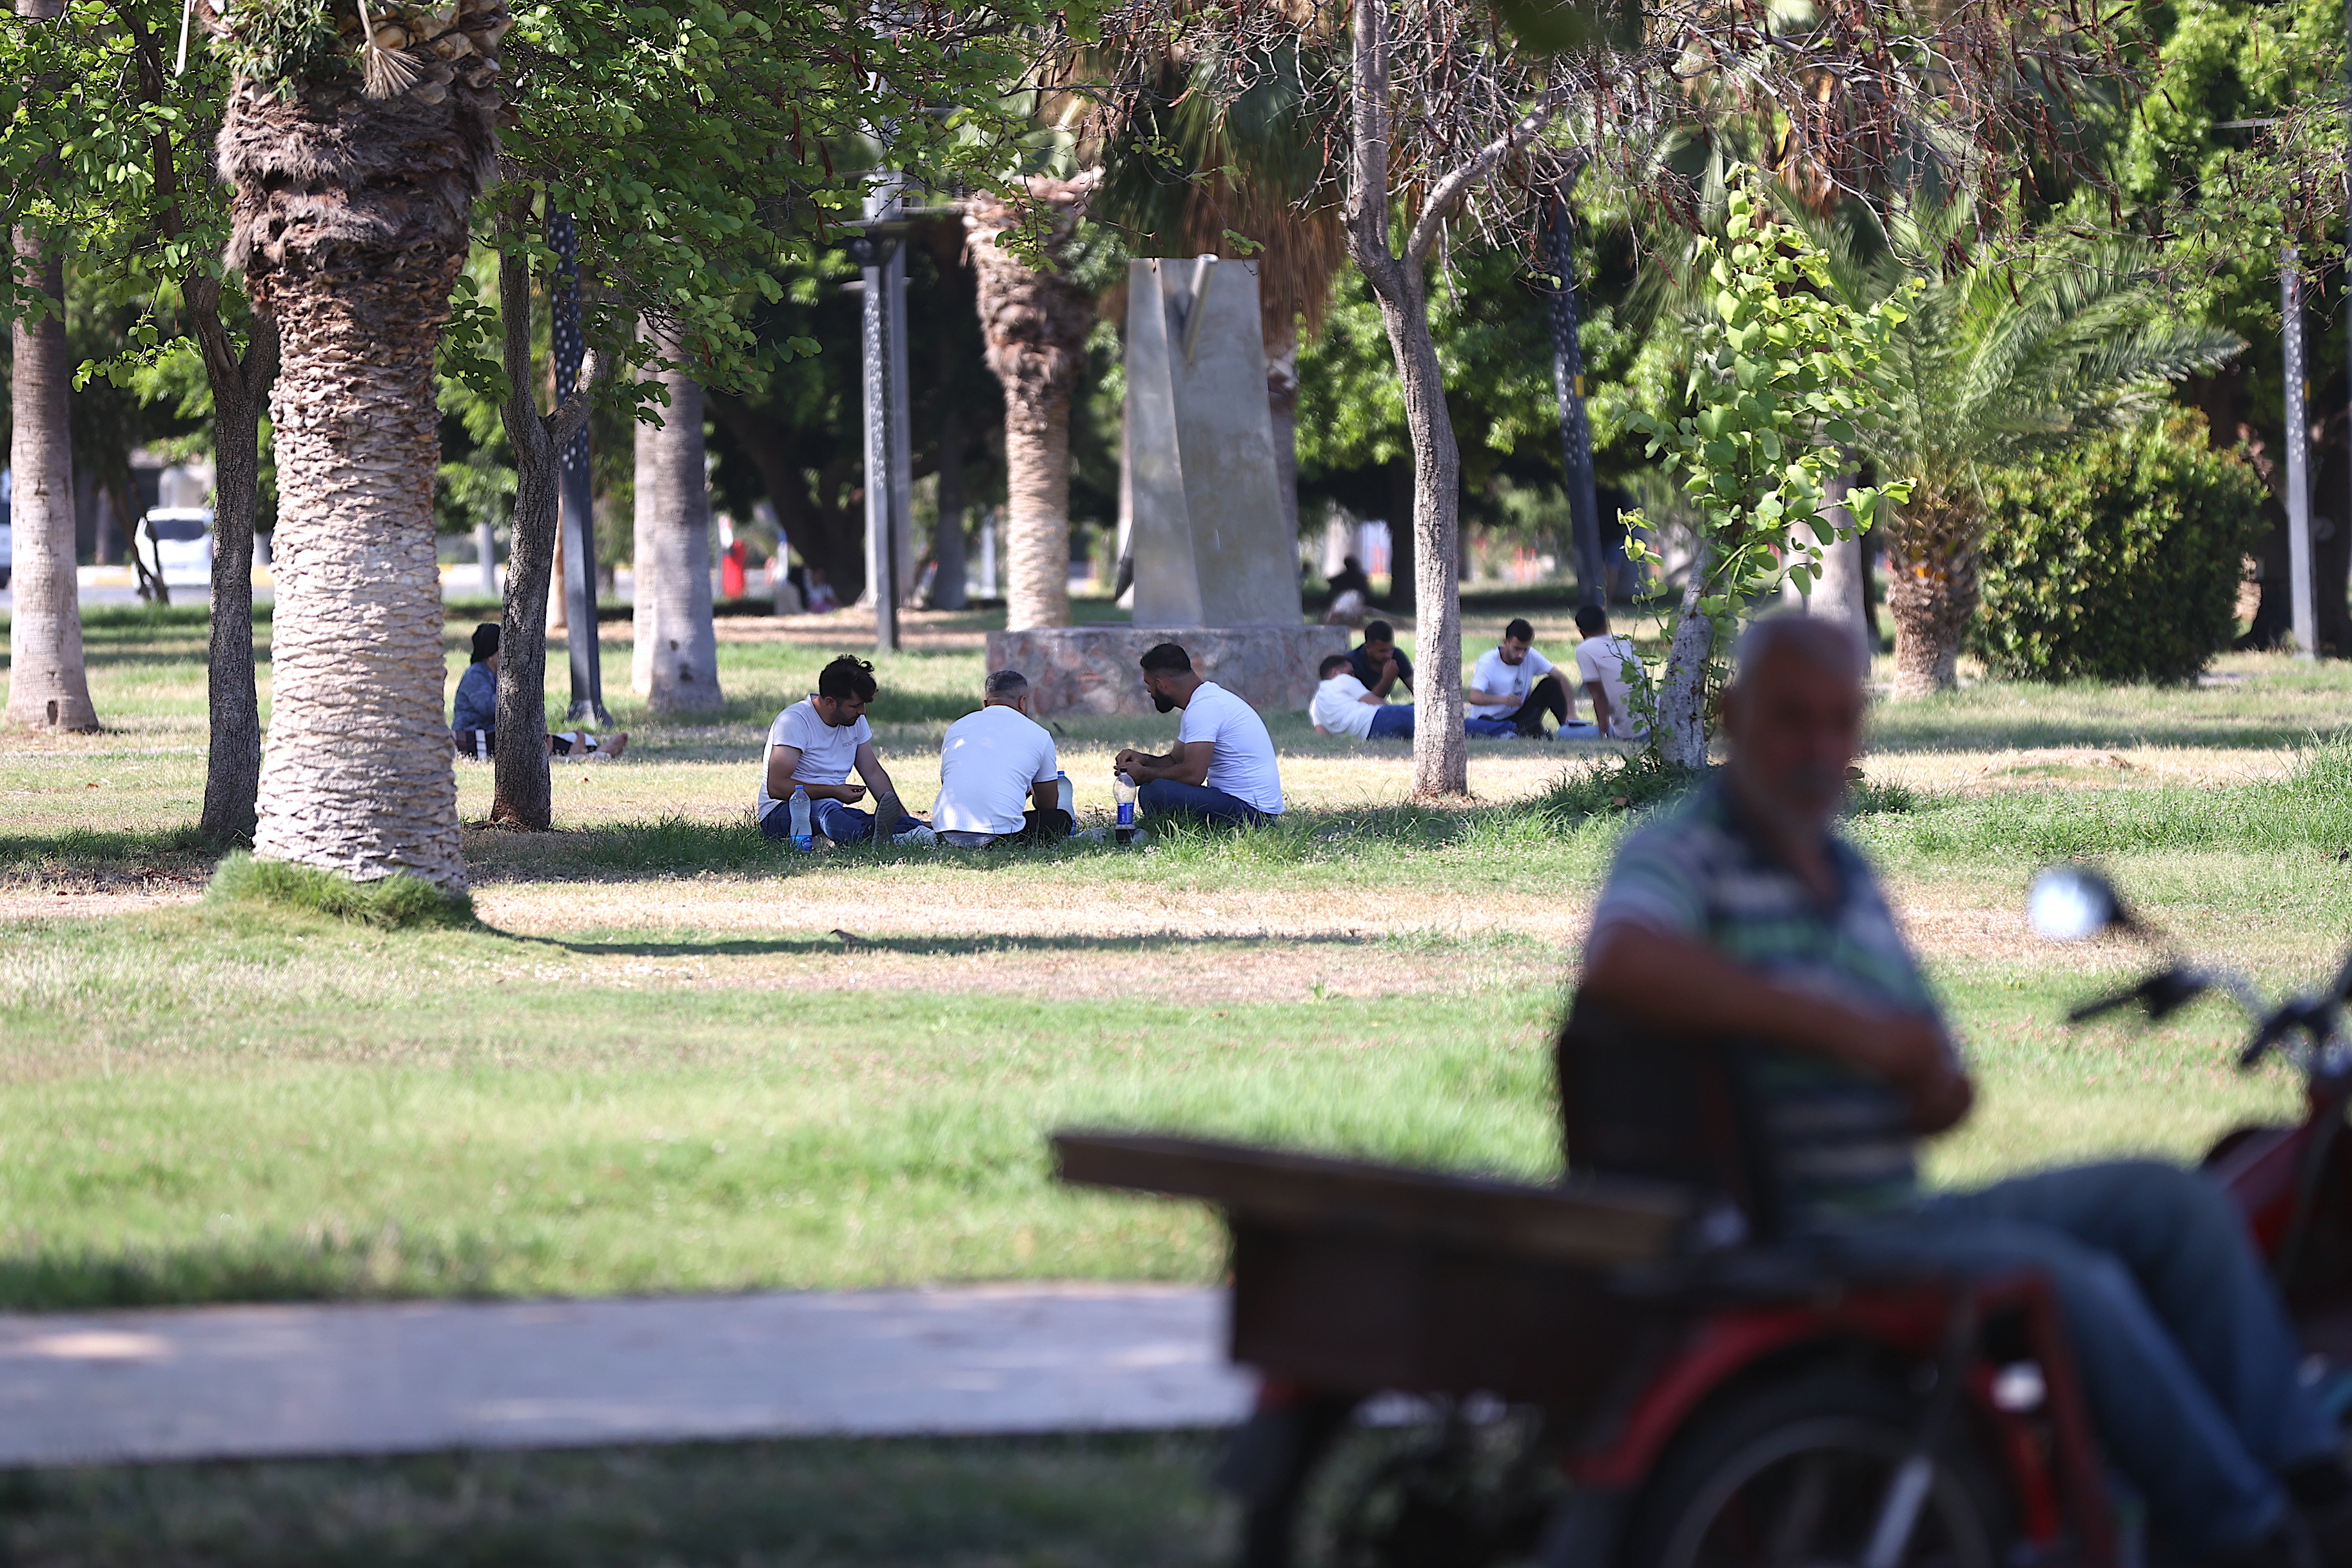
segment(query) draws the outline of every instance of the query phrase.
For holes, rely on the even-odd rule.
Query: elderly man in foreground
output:
[[[1746,637],[1722,713],[1730,762],[1682,808],[1628,839],[1604,888],[1586,948],[1585,992],[1637,1026],[1756,1042],[1764,1131],[1801,1228],[1853,1258],[1970,1270],[2033,1269],[2055,1289],[2107,1452],[2178,1545],[2212,1563],[2257,1568],[2352,1565],[2352,1491],[2334,1426],[2299,1377],[2298,1341],[2236,1210],[2205,1177],[2168,1164],[2139,1161],[2044,1172],[1973,1192],[1923,1195],[1916,1182],[1916,1139],[1957,1126],[1973,1102],[1969,1072],[1866,861],[1834,827],[1865,707],[1857,652],[1843,628],[1799,616],[1759,621]]]
[[[1031,684],[1019,670],[993,671],[985,680],[983,708],[950,724],[943,738],[940,762],[941,785],[932,811],[932,826],[943,841],[956,847],[982,848],[1008,837],[1045,844],[1068,838],[1073,828],[1070,816],[1058,804],[1060,769],[1053,735],[1028,716]]]

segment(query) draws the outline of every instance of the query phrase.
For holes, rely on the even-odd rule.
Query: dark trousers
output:
[[[1507,715],[1465,718],[1465,731],[1471,735],[1496,738],[1512,735],[1540,740],[1545,733],[1542,720],[1548,712],[1558,725],[1569,724],[1572,711],[1567,688],[1556,674],[1547,674],[1535,683],[1518,710]]]

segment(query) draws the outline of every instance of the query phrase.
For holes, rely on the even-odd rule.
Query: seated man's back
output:
[[[987,704],[951,724],[943,737],[940,763],[941,786],[932,813],[932,827],[955,844],[977,844],[1035,828],[1032,802],[1044,800],[1039,788],[1056,789],[1060,773],[1054,737],[1022,710],[1030,689],[1027,681],[1013,671],[999,671],[989,677]]]

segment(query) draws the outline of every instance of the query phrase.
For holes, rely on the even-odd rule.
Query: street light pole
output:
[[[2315,658],[2317,651],[2315,588],[2310,510],[2308,388],[2305,317],[2298,247],[2289,243],[2282,251],[2281,289],[2283,320],[2287,506],[2289,530],[2291,613],[2298,658]]]
[[[862,280],[861,320],[867,584],[874,603],[876,646],[880,652],[899,650],[898,532],[899,459],[897,448],[902,439],[903,389],[894,388],[892,372],[904,363],[904,345],[893,343],[895,325],[903,335],[904,306],[898,282],[905,274],[901,237],[882,227],[893,218],[899,198],[898,176],[886,172],[874,177],[865,201],[866,236],[857,242]]]
[[[1549,323],[1553,350],[1555,390],[1559,409],[1565,483],[1582,603],[1605,608],[1607,601],[1606,566],[1601,540],[1589,420],[1585,405],[1569,192],[1572,176],[1555,184],[1546,206],[1547,265],[1554,279],[1549,299]]]
[[[565,613],[572,692],[567,721],[609,725],[611,721],[601,697],[601,668],[596,596],[597,557],[591,483],[589,433],[584,424],[560,458],[559,531],[563,539]],[[576,390],[585,360],[576,226],[569,213],[552,212],[548,216],[549,242],[557,258],[551,302],[551,336],[556,374],[555,393],[559,402]]]

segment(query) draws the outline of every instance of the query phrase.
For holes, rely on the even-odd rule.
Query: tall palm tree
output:
[[[1072,180],[1039,174],[1026,179],[1024,202],[982,192],[964,203],[968,253],[974,266],[986,360],[1004,389],[1007,497],[1007,629],[1069,626],[1069,419],[1072,394],[1085,363],[1085,343],[1095,315],[1095,300],[1064,269],[1097,176],[1091,171]],[[1011,232],[1034,217],[1042,224],[1039,267],[1021,255]]]
[[[683,369],[673,366],[658,374],[670,400],[658,423],[635,425],[635,559],[638,574],[635,618],[634,685],[655,712],[701,711],[720,706],[723,700],[718,676],[710,578],[709,530],[711,518],[706,472],[703,386]],[[657,331],[649,322],[645,331],[667,360],[677,360],[683,351],[674,335]]]
[[[1144,64],[1150,80],[1114,101],[1098,133],[1103,184],[1089,213],[1128,231],[1129,250],[1136,255],[1248,257],[1257,263],[1263,333],[1279,489],[1294,531],[1297,524],[1297,356],[1302,331],[1310,337],[1319,324],[1348,253],[1344,211],[1306,107],[1305,83],[1318,40],[1299,42],[1253,62],[1255,76],[1227,99],[1216,90],[1231,62],[1198,60],[1173,46]]]
[[[1990,470],[2072,440],[2089,429],[2138,418],[2164,398],[2166,383],[2222,364],[2245,346],[2234,334],[2170,316],[2156,289],[2145,247],[2124,242],[2066,245],[2031,259],[2006,255],[1969,234],[1958,205],[1920,208],[1881,231],[1851,206],[1832,224],[1811,223],[1832,259],[1832,277],[1854,304],[1866,304],[1917,283],[1889,359],[1901,385],[1881,427],[1863,433],[1860,449],[1884,477],[1913,479],[1911,500],[1881,515],[1891,572],[1886,602],[1896,626],[1895,694],[1913,697],[1957,687],[1957,656],[1979,600],[1978,557],[1987,521],[1982,485]]]
[[[99,728],[87,683],[79,603],[68,397],[72,364],[64,321],[62,252],[26,228],[14,230],[11,262],[24,279],[55,303],[37,322],[18,319],[12,328],[11,512],[14,531],[13,605],[6,721],[68,732]]]
[[[282,366],[271,395],[279,503],[275,544],[274,699],[257,806],[256,853],[331,868],[363,881],[409,872],[452,892],[465,889],[444,694],[443,613],[436,557],[433,494],[439,449],[432,370],[456,276],[467,252],[469,209],[496,154],[495,48],[508,24],[501,0],[463,0],[450,9],[371,5],[372,35],[365,34],[357,5],[338,4],[315,23],[292,7],[244,4],[207,18],[230,52],[234,79],[218,145],[218,168],[233,187],[230,264],[242,268],[257,307],[276,314]]]

